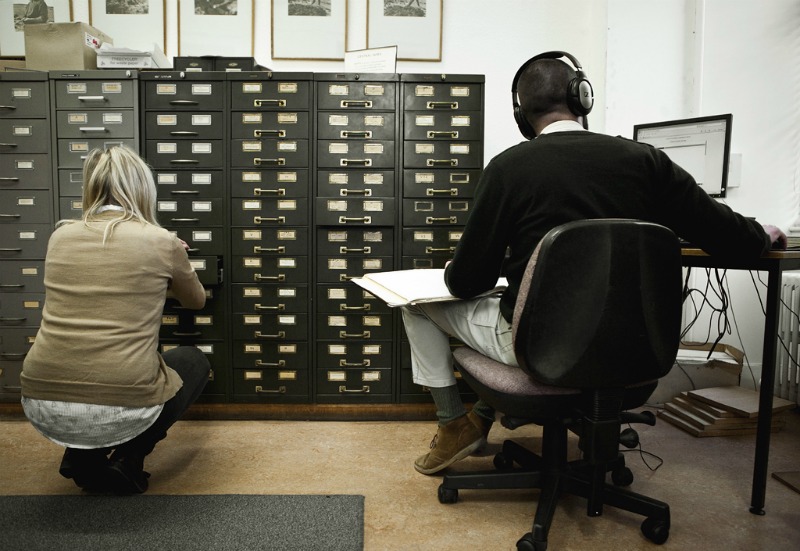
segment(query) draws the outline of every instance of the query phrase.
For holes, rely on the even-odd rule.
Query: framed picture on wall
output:
[[[166,0],[89,0],[89,24],[112,38],[115,47],[127,48],[144,51],[152,50],[154,43],[166,54],[166,39],[165,10]]]
[[[67,22],[72,21],[72,0],[1,0],[0,5],[0,56],[25,56],[24,29],[26,25],[46,23]]]
[[[252,57],[254,53],[253,29],[254,23],[254,0],[178,0],[178,56],[202,56],[206,55],[240,57]]]
[[[430,61],[441,61],[442,43],[442,0],[367,0],[367,48],[376,48],[397,45],[398,60]]]
[[[271,0],[271,59],[343,60],[346,48],[347,20],[347,0]]]

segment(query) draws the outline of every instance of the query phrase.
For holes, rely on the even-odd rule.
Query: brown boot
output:
[[[415,462],[415,468],[418,472],[428,475],[433,474],[468,456],[480,446],[484,439],[480,430],[470,419],[466,414],[439,427],[437,433],[431,443],[431,452],[420,457]]]
[[[470,420],[479,430],[481,432],[482,438],[480,445],[476,449],[474,453],[478,453],[483,451],[487,444],[487,438],[494,421],[487,419],[470,410],[467,416]]]

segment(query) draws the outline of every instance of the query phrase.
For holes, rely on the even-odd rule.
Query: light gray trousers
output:
[[[450,346],[449,337],[454,337],[470,347],[497,361],[516,366],[517,362],[513,349],[511,326],[502,316],[499,309],[500,298],[498,294],[474,299],[431,303],[401,307],[406,332],[410,343],[413,379],[415,383],[432,388],[438,388],[456,385],[453,369],[453,359]]]

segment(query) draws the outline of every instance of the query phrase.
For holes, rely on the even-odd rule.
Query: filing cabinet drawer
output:
[[[362,112],[318,112],[317,117],[317,138],[327,140],[395,140],[396,134],[395,114],[391,112],[366,113]]]
[[[407,226],[456,225],[465,225],[471,206],[471,200],[435,200],[413,199],[403,199],[403,224]]]
[[[259,74],[254,75],[252,73],[245,75],[230,75],[231,85],[231,110],[261,110],[265,111],[280,110],[308,110],[311,106],[311,73],[286,73],[280,74],[280,80],[266,80]]]
[[[3,259],[3,263],[0,266],[0,292],[7,293],[15,292],[24,293],[44,293],[44,260],[9,260]]]
[[[307,342],[285,343],[250,341],[236,341],[234,345],[233,358],[233,369],[253,369],[271,371],[282,369],[297,370],[307,370],[309,362],[309,350]]]
[[[308,200],[304,198],[290,198],[282,199],[262,198],[260,199],[245,199],[232,201],[232,216],[231,225],[236,226],[303,226],[309,223]]]
[[[270,256],[279,255],[307,255],[310,251],[310,245],[308,237],[308,227],[289,227],[285,228],[237,228],[232,230],[232,255],[266,255]]]
[[[51,156],[44,154],[17,154],[3,157],[0,163],[0,189],[52,189]]]
[[[308,139],[275,139],[266,138],[262,139],[232,140],[231,147],[231,166],[268,168],[275,167],[308,167],[310,163]]]
[[[404,116],[404,139],[409,140],[479,140],[483,137],[481,125],[482,117],[480,112],[427,112],[405,111]]]
[[[308,256],[291,256],[281,255],[279,256],[234,256],[232,260],[232,281],[246,283],[284,283],[301,284],[308,283]]]
[[[447,262],[453,258],[447,256],[425,257],[403,256],[401,259],[401,269],[427,269],[444,268]]]
[[[39,223],[51,223],[51,194],[46,190],[8,190],[0,189],[0,224]]]
[[[167,113],[154,111],[145,113],[145,128],[148,139],[166,140],[183,138],[197,140],[207,140],[217,138],[223,135],[224,127],[222,112],[185,112],[175,111]]]
[[[194,346],[204,353],[210,364],[211,368],[209,375],[209,379],[203,391],[202,396],[215,395],[223,396],[227,394],[228,378],[229,369],[227,365],[227,358],[228,350],[226,342],[201,342],[196,339],[188,338],[183,339],[165,339],[159,342],[159,349],[162,354],[167,351],[179,346]]]
[[[21,389],[20,377],[23,365],[23,361],[4,361],[0,360],[0,401],[7,401],[3,398],[13,399],[15,402],[19,402]]]
[[[2,73],[0,77],[0,119],[33,118],[46,118],[50,110],[48,89],[49,85],[46,74],[38,75],[25,75]]]
[[[389,81],[379,81],[375,79],[361,81],[345,81],[317,82],[317,107],[318,111],[329,110],[355,110],[394,111],[396,104],[396,83]],[[325,75],[318,75],[321,80]]]
[[[45,296],[44,293],[0,293],[0,326],[38,326],[41,322]]]
[[[237,313],[233,315],[233,338],[239,340],[270,341],[274,342],[295,341],[305,341],[309,338],[308,315],[304,313],[283,313],[247,314]]]
[[[310,138],[309,113],[305,111],[281,112],[259,112],[248,111],[231,113],[231,138],[247,140],[267,138],[282,139],[306,139]]]
[[[350,343],[328,342],[317,342],[317,367],[322,370],[355,368],[362,369],[379,369],[391,367],[393,355],[392,340],[382,342],[354,342]]]
[[[392,394],[391,368],[383,369],[327,369],[317,371],[317,394],[324,398],[334,396],[344,399],[369,398],[374,395],[384,401]]]
[[[56,112],[57,130],[57,137],[62,138],[97,138],[101,139],[132,138],[136,137],[135,126],[138,122],[133,109],[111,111],[86,109],[78,111],[74,110],[60,111]]]
[[[154,168],[180,168],[195,169],[218,168],[224,164],[224,142],[220,140],[207,140],[203,141],[187,140],[177,140],[169,141],[148,139],[146,143],[147,162]]]
[[[143,74],[141,78],[144,82],[144,96],[145,108],[149,110],[191,110],[197,112],[222,110],[224,103],[224,82],[220,80],[214,80],[205,75],[186,73],[184,76],[187,80],[149,80],[152,79],[159,79],[164,73],[153,73],[149,75]]]
[[[390,314],[391,310],[384,302],[365,290],[352,283],[347,283],[340,285],[330,286],[316,285],[317,307],[318,313],[371,313]]]
[[[464,170],[403,170],[403,197],[440,197],[444,198],[457,197],[473,197],[480,178],[481,169]]]
[[[0,224],[0,260],[15,259],[39,259],[44,258],[52,228],[52,224],[20,224],[8,225]]]
[[[220,292],[214,293],[215,289],[205,289],[206,295],[206,302],[203,308],[199,309],[191,309],[183,307],[177,299],[168,293],[163,310],[164,315],[170,315],[174,314],[184,316],[188,315],[198,319],[191,322],[193,323],[206,326],[215,324],[224,325],[224,318],[227,302],[224,298],[224,293]],[[210,318],[208,319],[199,319],[201,318]]]
[[[379,225],[390,226],[394,225],[396,219],[395,202],[394,198],[374,198],[368,199],[346,198],[341,199],[323,198],[316,198],[317,225]]]
[[[319,170],[317,180],[317,197],[392,197],[396,196],[394,172],[388,171],[338,170],[340,171]]]
[[[82,216],[82,198],[79,196],[61,196],[59,199],[59,216],[56,218],[63,219],[80,219]]]
[[[153,171],[159,198],[178,198],[182,197],[191,198],[201,198],[224,197],[224,173],[220,170],[199,171],[195,170],[177,170],[171,171],[162,169]]]
[[[482,91],[482,83],[450,82],[403,82],[404,107],[406,111],[434,110],[449,111],[479,111],[483,108]],[[413,78],[413,75],[403,75],[403,81],[407,78]]]
[[[391,256],[394,251],[394,228],[318,228],[317,233],[317,254],[328,256],[348,255]]]
[[[233,373],[234,381],[234,393],[237,399],[241,400],[245,399],[262,401],[286,403],[299,403],[307,400],[309,384],[308,369],[235,369]]]
[[[391,340],[393,336],[393,319],[390,313],[326,313],[317,315],[316,330],[317,340],[364,340],[368,341],[377,340]]]
[[[100,139],[96,138],[82,139],[76,138],[74,139],[58,139],[58,164],[59,168],[77,168],[81,169],[88,154],[94,149],[107,149],[114,146],[123,146],[127,147],[133,151],[138,151],[138,145],[135,139],[120,138],[118,139]]]
[[[161,224],[167,226],[220,226],[224,224],[223,198],[198,198],[192,196],[173,199],[157,199],[156,207],[158,219]]]
[[[223,228],[195,227],[173,227],[168,230],[184,241],[189,245],[188,252],[190,256],[222,256],[225,250],[226,234]]]
[[[249,170],[233,169],[231,173],[231,197],[309,197],[309,170],[261,170],[253,169]]]
[[[451,259],[457,244],[464,231],[460,228],[456,229],[444,228],[403,228],[403,234],[402,249],[403,255],[426,257],[438,257],[443,256]]]
[[[316,264],[316,268],[317,282],[322,284],[347,282],[354,277],[360,277],[369,272],[388,271],[395,269],[392,256],[384,257],[371,257],[350,258],[346,257],[319,257]]]
[[[408,168],[482,168],[482,143],[475,141],[405,141],[403,145],[404,151],[404,166]]]
[[[220,340],[226,338],[226,328],[223,315],[217,315],[203,311],[184,310],[168,312],[163,313],[159,335],[163,338],[172,339],[188,338],[202,340]]]
[[[118,80],[111,77],[107,79],[86,79],[88,80],[63,78],[64,74],[57,76],[51,76],[54,83],[57,109],[100,109],[104,110],[124,108],[130,108],[135,107],[134,80]]]
[[[307,312],[309,305],[308,285],[281,284],[273,285],[239,284],[234,283],[231,287],[231,308],[232,312],[249,313],[272,312]]]
[[[38,332],[38,327],[32,326],[19,327],[3,326],[0,329],[0,360],[5,361],[22,361],[33,344]]]
[[[10,119],[4,120],[0,119],[0,154],[4,153],[25,154],[48,153],[50,138],[49,120],[43,119]]]
[[[64,169],[58,170],[59,191],[58,196],[78,197],[82,197],[83,179],[82,168],[75,168],[73,169]]]
[[[321,140],[317,141],[317,163],[320,168],[378,168],[393,169],[395,162],[395,142],[387,140],[379,140],[357,141],[353,140],[345,141]]]
[[[190,256],[189,260],[196,273],[201,284],[206,285],[216,285],[222,282],[222,276],[220,262],[220,257],[216,256]]]

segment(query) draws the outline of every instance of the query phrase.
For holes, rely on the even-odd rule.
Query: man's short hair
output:
[[[527,116],[539,116],[553,112],[560,112],[571,113],[566,100],[569,82],[576,77],[576,72],[566,63],[560,60],[546,58],[535,61],[525,68],[518,82],[517,91],[521,108]]]

